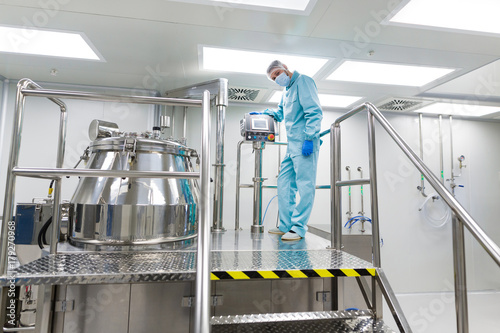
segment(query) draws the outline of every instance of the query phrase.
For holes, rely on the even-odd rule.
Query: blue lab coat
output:
[[[302,75],[295,71],[289,85],[285,88],[277,110],[266,110],[266,113],[271,115],[278,121],[284,121],[288,140],[287,152],[281,164],[281,169],[278,179],[278,199],[280,222],[279,229],[285,233],[291,230],[304,237],[307,230],[307,223],[313,206],[315,193],[317,164],[320,144],[319,134],[321,126],[322,112],[315,83],[312,78]],[[313,153],[307,157],[302,154],[302,147],[305,140],[313,140]],[[296,195],[298,191],[300,198],[300,202],[296,204]]]

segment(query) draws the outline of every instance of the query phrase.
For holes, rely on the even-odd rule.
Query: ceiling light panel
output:
[[[169,0],[184,3],[189,3],[212,6],[218,13],[222,13],[227,10],[239,9],[246,10],[253,10],[269,12],[302,15],[309,15],[318,0]]]
[[[229,49],[202,46],[202,63],[201,68],[205,70],[246,73],[265,75],[267,68],[272,61],[278,59],[288,66],[289,69],[296,70],[301,73],[309,76],[313,76],[327,63],[329,59],[313,57],[300,56],[285,54],[270,53]]]
[[[233,5],[245,5],[254,6],[275,8],[282,9],[296,10],[301,11],[305,11],[310,1],[311,0],[211,0],[214,2],[227,3]]]
[[[500,34],[500,21],[497,16],[500,11],[500,2],[496,0],[476,0],[472,1],[468,0],[411,0],[398,12],[388,21],[392,23],[437,27],[447,29],[455,29]]]
[[[391,64],[387,63],[366,62],[354,61],[344,61],[326,80],[348,81],[364,83],[381,84],[409,86],[423,86],[448,74],[456,69],[447,68],[431,67],[412,65]]]
[[[422,108],[413,112],[420,113],[438,114],[447,115],[451,115],[473,117],[479,117],[493,113],[500,112],[500,107],[469,104],[443,103],[435,103]]]
[[[322,107],[337,107],[342,108],[347,107],[362,99],[362,97],[354,96],[337,95],[327,94],[318,94],[319,99]],[[274,103],[278,104],[281,100],[282,95],[282,91],[275,91],[269,99],[268,103]]]
[[[78,33],[54,31],[36,29],[32,29],[27,27],[14,27],[0,26],[0,52],[60,57],[95,60],[101,60],[97,54],[88,43],[83,33]]]

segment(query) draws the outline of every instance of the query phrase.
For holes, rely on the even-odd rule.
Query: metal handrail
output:
[[[22,168],[16,167],[12,169],[12,175],[36,178],[55,179],[59,179],[62,177],[76,176],[83,177],[102,177],[123,178],[127,177],[138,178],[164,178],[189,179],[196,179],[200,177],[200,172],[192,172],[152,171],[120,170],[81,169],[45,168],[38,168],[28,167]]]
[[[484,231],[465,209],[446,188],[403,139],[376,107],[370,103],[364,103],[338,118],[331,126],[330,130],[331,136],[331,189],[332,247],[340,250],[342,246],[341,198],[340,187],[346,185],[350,181],[341,181],[340,161],[341,157],[340,130],[340,123],[363,111],[368,111],[368,136],[370,164],[370,177],[369,182],[371,190],[373,262],[374,266],[380,268],[380,242],[378,216],[378,203],[374,120],[376,119],[403,152],[443,199],[453,212],[453,236],[455,279],[455,290],[457,321],[457,329],[459,333],[468,333],[468,325],[467,293],[466,284],[465,253],[463,227],[466,227],[496,263],[500,266],[500,248]],[[411,331],[406,322],[402,326],[398,325],[403,332]],[[389,299],[394,298],[390,294],[386,294]],[[391,309],[394,313],[400,312],[396,309]]]
[[[7,241],[8,229],[14,208],[14,195],[16,176],[48,178],[55,180],[54,189],[54,225],[52,229],[52,240],[50,250],[53,255],[57,252],[57,233],[60,221],[61,183],[62,177],[80,175],[88,177],[108,176],[113,177],[119,176],[146,177],[200,178],[200,195],[196,282],[195,330],[201,333],[210,333],[210,218],[211,214],[210,199],[210,94],[209,90],[204,90],[202,100],[188,100],[176,98],[171,98],[140,96],[124,96],[106,95],[72,91],[46,90],[29,79],[23,79],[18,82],[15,109],[14,123],[7,176],[6,194],[4,201],[4,220],[2,225],[0,255],[0,276],[6,275],[8,271],[7,262]],[[197,106],[202,108],[201,163],[201,172],[180,172],[136,171],[82,170],[66,169],[62,168],[64,157],[67,118],[66,105],[57,97],[74,99],[121,102],[125,103]],[[26,96],[46,97],[60,107],[61,113],[56,168],[19,168],[18,165],[25,100]],[[0,304],[5,309],[4,299]]]
[[[381,125],[401,149],[419,171],[423,174],[426,179],[448,205],[452,211],[467,228],[480,244],[487,252],[494,261],[500,266],[500,248],[484,231],[469,213],[465,209],[453,196],[433,173],[403,139],[375,106],[370,103],[366,103],[361,106],[354,109],[336,120],[332,126],[338,127],[341,122],[362,111],[366,110],[376,118]]]

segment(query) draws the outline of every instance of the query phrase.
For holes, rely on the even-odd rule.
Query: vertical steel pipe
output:
[[[194,331],[198,333],[210,333],[210,243],[211,239],[210,228],[210,151],[210,94],[208,90],[203,93],[202,111],[203,115],[201,145],[202,149],[201,153],[200,200],[200,210],[197,247],[196,293],[195,303],[195,326]]]
[[[213,221],[212,231],[223,231],[223,195],[224,173],[224,144],[225,122],[225,111],[226,107],[223,105],[217,105],[217,127],[216,150],[215,176],[214,181],[214,198]]]
[[[174,140],[175,138],[175,106],[172,106],[171,117],[171,136]]]
[[[240,197],[240,191],[241,165],[241,150],[242,144],[245,142],[242,140],[238,142],[237,147],[237,157],[236,178],[236,195],[235,202],[236,200],[235,215],[235,230],[239,230],[240,226],[239,225],[239,219]]]
[[[461,221],[453,214],[452,222],[453,234],[453,249],[454,271],[455,295],[456,320],[457,324],[457,333],[469,333],[468,316],[468,298],[467,293],[466,270],[465,252],[464,227]]]
[[[1,250],[0,257],[0,273],[4,275],[7,273],[8,226],[8,223],[12,218],[14,210],[15,186],[16,176],[12,174],[12,170],[18,163],[21,138],[22,125],[24,110],[25,98],[21,90],[29,85],[30,81],[25,79],[18,82],[17,87],[15,106],[14,125],[12,135],[7,174],[6,188],[3,213]]]
[[[341,132],[340,125],[332,124],[330,137],[331,149],[330,163],[331,167],[331,238],[331,247],[337,250],[341,250],[342,246],[342,217],[341,194],[341,187],[336,186],[337,182],[341,181]]]
[[[450,185],[453,196],[455,196],[455,180],[453,166],[454,161],[453,158],[454,154],[453,147],[453,128],[452,130],[453,122],[453,118],[450,114],[449,118],[450,136],[450,170],[451,174],[450,175]]]
[[[264,142],[254,142],[253,145],[255,159],[254,176],[253,181],[254,185],[253,190],[253,223],[251,227],[251,233],[262,233],[264,229],[262,223],[262,184],[264,180],[262,177],[262,155],[264,147],[265,147]]]
[[[2,97],[0,105],[0,113],[1,111],[0,120],[0,133],[2,133],[0,137],[0,156],[5,156],[3,152],[4,140],[5,139],[3,134],[5,132],[6,122],[7,108],[8,98],[9,86],[9,82],[8,78],[3,80],[2,89]]]
[[[182,138],[183,144],[186,144],[187,140],[187,107],[183,107],[183,125]]]
[[[364,186],[362,185],[360,186],[361,190],[360,197],[361,209],[359,212],[359,214],[363,216],[365,215],[364,206]],[[361,167],[358,167],[357,170],[358,171],[360,172],[360,179],[363,179],[363,171]]]
[[[351,186],[349,186],[348,189],[348,212],[346,213],[348,216],[348,222],[352,217],[352,199]],[[346,170],[348,173],[348,180],[351,180],[351,171],[350,166],[346,166]],[[348,230],[352,231],[352,227]]]
[[[423,117],[422,113],[419,113],[419,144],[420,158],[423,162],[424,161],[423,154],[424,154],[423,149],[423,140],[422,127]],[[425,181],[424,176],[425,175],[421,174],[421,181],[420,190],[421,194],[425,197],[427,197],[427,195],[425,193]]]
[[[56,179],[54,185],[54,190],[53,215],[52,229],[51,236],[50,253],[54,255],[57,251],[57,245],[59,237],[59,231],[61,224],[61,211],[60,207],[61,203],[61,192],[62,188],[61,179]],[[60,119],[59,131],[58,140],[58,147],[56,159],[56,168],[62,168],[64,163],[65,150],[67,127],[67,114],[65,106],[61,106]]]
[[[375,130],[374,115],[370,112],[368,112],[368,134],[369,156],[370,180],[371,211],[372,227],[373,266],[380,268],[381,266],[380,243],[379,218],[378,215],[378,201],[376,159]],[[369,109],[371,109],[370,105]]]
[[[442,115],[439,115],[438,117],[439,131],[439,141],[440,161],[440,175],[441,183],[444,184],[444,163],[443,159],[444,157],[443,142],[442,123]]]

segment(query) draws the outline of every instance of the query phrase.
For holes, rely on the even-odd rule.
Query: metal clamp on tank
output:
[[[269,115],[259,113],[255,114],[247,113],[244,118],[240,122],[240,126],[241,134],[245,139],[247,141],[270,142],[275,142],[276,130],[277,126],[275,126],[275,122],[273,117]]]

